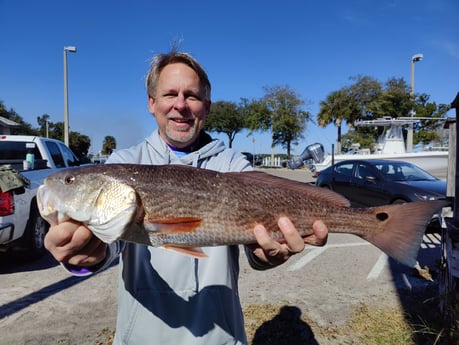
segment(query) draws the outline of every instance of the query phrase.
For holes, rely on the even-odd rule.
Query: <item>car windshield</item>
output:
[[[376,168],[380,171],[386,180],[395,181],[411,181],[432,180],[436,180],[436,178],[423,170],[414,165],[408,163],[400,162],[392,162],[388,163],[375,164]]]

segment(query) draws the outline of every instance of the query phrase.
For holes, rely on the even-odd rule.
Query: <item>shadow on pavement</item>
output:
[[[309,325],[301,319],[301,311],[298,307],[292,306],[283,306],[275,317],[271,320],[265,322],[257,329],[251,345],[318,345],[313,333]]]
[[[12,253],[0,253],[0,274],[7,274],[21,272],[37,271],[42,270],[49,269],[60,264],[53,258],[51,254],[47,253],[38,259],[32,260],[27,260],[20,257],[20,255]]]

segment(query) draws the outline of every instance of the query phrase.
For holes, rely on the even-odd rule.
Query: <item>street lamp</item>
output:
[[[413,102],[415,100],[414,85],[414,81],[415,63],[422,60],[423,58],[423,54],[416,54],[412,56],[411,61],[410,85],[410,97]],[[409,126],[407,136],[407,152],[412,152],[413,146],[413,123],[410,123]],[[414,109],[412,109],[410,114],[412,118],[413,117],[415,113]]]
[[[63,51],[64,73],[64,141],[67,146],[69,146],[69,117],[68,96],[68,92],[67,69],[67,52],[68,52],[76,53],[77,50],[75,46],[66,46]]]

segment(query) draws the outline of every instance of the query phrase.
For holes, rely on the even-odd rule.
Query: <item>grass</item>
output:
[[[428,316],[419,313],[419,306],[413,305],[416,310],[413,314],[409,314],[400,307],[381,307],[362,304],[356,308],[343,327],[322,327],[305,316],[301,316],[301,310],[293,306],[284,306],[280,307],[271,305],[250,305],[245,311],[247,330],[250,344],[255,345],[283,345],[311,344],[330,345],[343,344],[362,345],[366,344],[383,345],[391,344],[404,345],[459,345],[459,335],[446,332],[442,326],[432,306],[424,305],[421,311],[427,311]]]
[[[379,345],[395,344],[400,345],[459,345],[459,336],[445,330],[439,322],[438,315],[434,312],[435,308],[430,304],[434,301],[422,301],[411,304],[413,310],[409,313],[400,307],[381,307],[363,304],[358,306],[350,316],[345,325],[338,327],[322,327],[313,321],[296,306],[280,306],[269,304],[253,304],[246,307],[244,311],[247,336],[251,345],[302,345],[306,344],[317,345],[335,345],[339,344],[354,345],[364,345],[368,344]],[[94,345],[111,345],[113,341],[114,330],[104,329],[98,335]]]
[[[319,325],[308,316],[307,311],[292,305],[256,304],[247,305],[244,309],[244,313],[247,337],[250,345],[365,345],[369,344],[376,345],[459,345],[459,329],[452,330],[444,324],[438,310],[439,298],[436,289],[427,289],[417,293],[413,291],[399,294],[400,305],[394,307],[359,303],[348,317],[346,323],[340,326],[327,326]],[[96,335],[93,345],[111,345],[114,337],[114,330],[105,328]],[[459,311],[453,315],[459,315]]]

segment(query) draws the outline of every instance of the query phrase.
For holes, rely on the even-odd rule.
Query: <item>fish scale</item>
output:
[[[39,209],[43,217],[54,224],[60,219],[72,218],[85,224],[94,234],[107,243],[117,240],[123,240],[155,246],[160,246],[198,257],[204,256],[198,247],[256,243],[253,228],[257,224],[263,224],[274,239],[282,241],[283,237],[277,225],[279,217],[288,216],[303,237],[311,234],[313,221],[320,219],[325,222],[330,232],[351,233],[365,239],[404,264],[413,265],[426,227],[433,214],[449,203],[444,200],[426,201],[361,209],[349,208],[349,200],[329,190],[259,172],[224,173],[180,165],[164,165],[108,164],[74,168],[61,171],[48,176],[38,193]]]

